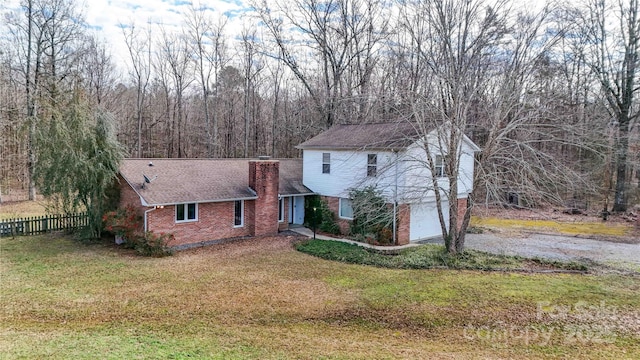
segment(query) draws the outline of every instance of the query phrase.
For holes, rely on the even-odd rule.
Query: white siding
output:
[[[465,197],[472,192],[473,186],[473,178],[475,162],[475,153],[469,144],[464,140],[461,147],[462,151],[460,159],[460,165],[458,181],[458,198]]]
[[[442,233],[437,211],[436,202],[419,203],[410,205],[410,241],[415,241],[427,238],[441,237]],[[443,202],[443,215],[446,223],[448,224],[449,218],[449,211],[448,202]]]
[[[391,152],[367,151],[306,150],[305,150],[303,154],[303,183],[311,190],[321,195],[336,197],[347,197],[351,188],[362,188],[369,185],[373,185],[383,192],[390,202],[393,198],[395,179],[395,154]],[[377,154],[377,177],[367,177],[367,154]],[[330,153],[330,174],[322,174],[322,153]]]
[[[399,184],[399,195],[400,201],[411,203],[416,202],[427,202],[435,200],[435,196],[431,176],[432,172],[427,163],[425,149],[417,144],[413,144],[412,146],[408,147],[401,157],[401,170],[403,182]],[[459,170],[457,198],[465,197],[472,191],[474,167],[474,152],[470,145],[465,141],[463,141],[461,147]],[[437,182],[442,194],[445,197],[450,188],[448,178],[440,177]],[[445,153],[434,147],[431,151],[434,162],[436,155]]]

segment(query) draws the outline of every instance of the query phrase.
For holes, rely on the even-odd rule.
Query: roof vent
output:
[[[257,158],[260,160],[270,160],[270,156],[262,155]]]
[[[150,161],[148,165],[149,167],[153,167],[154,166],[153,162]]]

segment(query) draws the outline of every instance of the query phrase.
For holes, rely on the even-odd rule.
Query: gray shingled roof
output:
[[[255,198],[255,194],[249,187],[248,182],[249,164],[247,159],[124,159],[120,167],[120,174],[144,200],[148,205],[161,205],[190,202],[211,202],[238,199],[248,199]],[[307,194],[313,193],[302,184],[302,159],[280,159],[280,170],[279,193],[284,196]],[[144,175],[153,180],[142,189],[141,185],[144,181]],[[153,166],[148,165],[153,162]]]
[[[354,149],[401,149],[408,146],[419,138],[419,133],[414,124],[407,122],[394,122],[390,123],[359,124],[351,125],[335,125],[327,130],[297,146],[300,149],[343,149],[347,150]]]

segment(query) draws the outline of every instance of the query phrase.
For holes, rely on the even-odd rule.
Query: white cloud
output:
[[[180,0],[85,0],[84,6],[81,0],[76,0],[79,7],[81,6],[89,31],[96,35],[99,39],[106,41],[115,61],[121,70],[125,70],[128,57],[120,24],[127,25],[133,23],[140,27],[144,27],[148,23],[164,26],[167,31],[179,31],[183,22],[184,14],[191,5],[192,1]],[[239,16],[249,7],[243,1],[237,0],[197,1],[193,1],[196,7],[205,6],[214,21],[224,14],[229,15],[229,21],[225,29],[229,38],[235,37],[242,29],[243,16]],[[4,0],[2,8],[7,12],[19,8],[20,0]],[[157,28],[152,28],[152,33],[158,34]]]

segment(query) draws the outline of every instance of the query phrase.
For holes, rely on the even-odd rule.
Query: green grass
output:
[[[474,250],[466,250],[462,254],[450,255],[442,245],[426,244],[422,246],[409,248],[394,252],[384,252],[356,245],[337,241],[317,240],[308,240],[296,244],[296,250],[325,259],[349,263],[389,268],[408,269],[425,269],[438,268],[480,270],[525,270],[545,268],[556,270],[574,270],[587,271],[586,265],[573,262],[558,262],[539,259],[528,259],[516,256],[496,255]]]
[[[259,239],[181,252],[167,258],[142,258],[107,244],[82,245],[65,237],[0,238],[0,354],[2,359],[95,359],[147,358],[152,359],[406,359],[543,358],[640,358],[640,277],[613,275],[531,274],[471,271],[390,269],[328,261],[296,251],[288,238]],[[589,338],[582,329],[592,329],[594,319],[613,333],[592,331]],[[550,331],[550,342],[532,338],[534,331]]]

